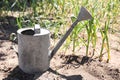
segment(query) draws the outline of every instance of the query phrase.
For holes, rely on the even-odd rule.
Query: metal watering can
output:
[[[76,21],[74,22],[65,34],[60,40],[51,52],[50,51],[49,49],[50,45],[50,36],[49,38],[50,32],[47,30],[42,28],[40,29],[39,25],[35,25],[35,27],[33,28],[24,28],[20,29],[17,31],[18,35],[18,52],[19,58],[18,56],[19,66],[24,72],[32,74],[40,72],[43,72],[47,70],[48,68],[49,70],[49,65],[50,61],[54,55],[58,50],[69,35],[77,23],[81,21],[91,19],[92,17],[88,11],[83,7],[81,7],[79,14]]]

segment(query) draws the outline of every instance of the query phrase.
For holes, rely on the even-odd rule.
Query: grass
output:
[[[92,43],[93,53],[93,57],[94,55],[96,50],[97,40],[97,33],[100,32],[102,37],[102,42],[100,54],[99,59],[102,60],[103,52],[104,48],[106,49],[108,54],[108,58],[107,62],[109,61],[110,57],[109,36],[108,38],[109,33],[108,30],[110,28],[114,29],[113,23],[114,24],[118,24],[118,16],[120,11],[119,0],[103,0],[105,1],[99,0],[83,0],[79,1],[73,0],[33,0],[23,0],[25,1],[19,0],[14,0],[10,1],[6,0],[1,0],[0,3],[1,7],[0,12],[0,16],[11,16],[9,15],[16,16],[14,14],[16,11],[18,15],[16,21],[18,27],[21,28],[29,26],[34,26],[35,23],[39,24],[43,27],[48,29],[55,35],[54,39],[57,39],[58,37],[63,35],[69,27],[75,20],[76,19],[80,9],[80,6],[84,6],[89,10],[93,17],[93,19],[92,20],[79,23],[74,29],[70,36],[67,39],[65,43],[63,48],[66,50],[68,49],[66,48],[72,47],[72,53],[74,54],[78,47],[83,44],[86,48],[86,56],[89,56],[90,46]],[[88,38],[84,38],[78,36],[83,32],[85,32],[87,37]],[[105,44],[106,46],[106,47],[104,46]]]

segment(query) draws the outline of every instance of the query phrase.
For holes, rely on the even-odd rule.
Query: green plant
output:
[[[108,55],[108,60],[106,61],[109,61],[110,55],[109,41],[108,34],[108,27],[113,30],[116,28],[114,25],[118,24],[119,18],[118,18],[120,10],[119,1],[120,0],[80,0],[82,1],[76,0],[1,0],[0,3],[0,15],[1,17],[8,16],[16,16],[16,20],[18,28],[29,27],[33,27],[36,23],[42,25],[40,26],[49,29],[54,35],[55,33],[55,38],[53,38],[55,41],[65,33],[68,28],[76,18],[79,12],[80,8],[80,6],[84,6],[85,7],[89,10],[93,17],[93,19],[92,20],[79,23],[74,29],[73,31],[66,41],[63,48],[65,49],[72,48],[72,52],[74,53],[78,49],[80,45],[84,44],[84,45],[86,48],[86,56],[89,56],[89,52],[92,44],[93,52],[93,57],[96,52],[97,39],[97,33],[100,33],[101,33],[102,37],[102,39],[101,37],[102,42],[99,59],[102,59],[103,51],[104,48],[106,48]],[[83,32],[88,33],[83,35],[87,36],[85,39],[78,36]],[[17,16],[13,13],[17,13],[18,16]],[[101,29],[103,25],[104,27],[105,28]],[[107,47],[103,46],[106,44]],[[12,15],[10,14],[11,12],[12,14]]]
[[[100,53],[99,60],[102,61],[103,54],[102,53],[104,48],[106,48],[107,54],[108,52],[108,57],[107,62],[109,62],[110,58],[110,50],[109,45],[108,34],[109,22],[105,22],[105,25],[103,29],[101,30],[100,30],[102,37],[102,44]]]

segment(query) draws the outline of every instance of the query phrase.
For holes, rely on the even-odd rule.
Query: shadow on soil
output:
[[[3,60],[5,60],[5,56],[8,56],[3,53],[0,53],[0,61]]]
[[[40,72],[39,75],[37,74],[39,76],[35,77],[35,74],[27,74],[27,73],[25,73],[17,66],[17,67],[15,67],[13,70],[9,72],[10,73],[7,77],[2,80],[36,80],[37,78],[40,77],[43,73],[41,74]],[[71,76],[65,76],[66,75],[61,74],[50,68],[50,69],[48,69],[49,72],[53,73],[53,74],[57,75],[67,80],[82,80],[84,78],[81,75],[71,75]],[[44,72],[44,73],[46,73]]]
[[[78,56],[72,55],[73,56],[69,55],[71,56],[65,56],[66,60],[65,59],[65,64],[74,64],[72,65],[76,64],[79,65],[79,66],[84,64],[87,63],[91,62],[93,59],[90,57],[84,56],[80,57],[82,56]]]
[[[76,75],[66,76],[62,74],[61,74],[54,70],[50,68],[48,71],[49,71],[57,75],[58,75],[67,80],[82,80],[84,78],[80,75]]]
[[[32,74],[30,74],[24,73],[18,66],[16,67],[11,71],[9,72],[10,74],[5,78],[3,80],[34,80],[33,77],[34,79],[34,75]]]
[[[3,17],[0,17],[0,39],[3,40],[8,40],[10,36],[11,33],[17,33],[18,27],[17,28],[16,18],[12,16],[7,16]]]

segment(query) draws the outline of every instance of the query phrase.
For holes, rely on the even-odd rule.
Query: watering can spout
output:
[[[90,13],[82,6],[79,13],[78,18],[77,16],[78,21],[89,20],[87,19],[92,19],[92,17]]]
[[[64,42],[68,36],[69,36],[73,29],[77,24],[79,22],[85,20],[92,19],[92,17],[90,13],[83,7],[81,7],[79,14],[76,21],[74,22],[65,34],[60,40],[51,52],[50,55],[51,53],[51,58],[50,58],[51,60],[54,55],[58,50]]]

